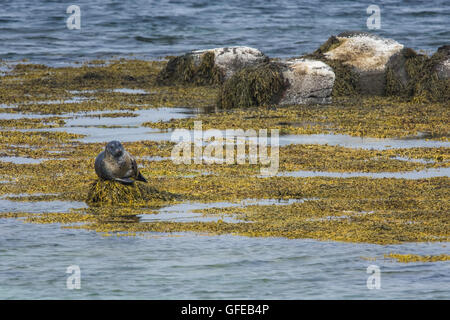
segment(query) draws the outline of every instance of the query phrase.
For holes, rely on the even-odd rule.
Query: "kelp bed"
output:
[[[450,241],[449,194],[449,177],[418,179],[329,178],[325,177],[298,178],[285,176],[260,177],[260,165],[243,164],[174,164],[170,159],[173,142],[140,141],[124,143],[126,149],[137,157],[142,173],[150,180],[148,185],[138,183],[132,187],[97,180],[93,166],[95,157],[104,147],[104,143],[82,143],[82,135],[56,131],[45,131],[51,128],[64,128],[65,122],[61,115],[70,112],[110,110],[98,117],[125,116],[121,111],[127,110],[126,116],[135,117],[134,110],[179,106],[214,108],[219,90],[215,85],[194,86],[180,83],[173,85],[161,82],[158,76],[166,61],[115,60],[91,62],[70,67],[56,68],[40,65],[18,64],[0,78],[0,113],[24,113],[18,118],[0,120],[0,157],[18,157],[41,159],[40,163],[13,163],[0,160],[0,200],[16,201],[18,209],[22,201],[52,201],[56,200],[86,202],[86,208],[68,209],[64,212],[31,213],[15,210],[0,213],[0,218],[15,218],[34,223],[60,223],[65,228],[81,228],[109,234],[132,235],[148,232],[195,232],[266,237],[307,238],[327,240],[384,244],[411,242]],[[280,134],[336,133],[368,137],[425,137],[429,139],[449,141],[449,116],[448,104],[401,100],[397,97],[336,98],[329,106],[272,106],[224,111],[196,116],[195,120],[202,120],[203,129],[249,128],[280,129]],[[280,172],[299,170],[341,172],[398,172],[450,167],[450,149],[445,147],[375,150],[355,149],[336,146],[299,144],[280,147]],[[158,214],[158,209],[172,204],[192,201],[201,202],[237,202],[246,199],[301,199],[305,200],[281,205],[253,205],[199,210],[203,215],[219,217],[215,222],[178,222],[172,221],[140,222],[139,214]],[[194,118],[157,122],[148,119],[144,126],[161,129],[193,128]],[[140,89],[133,93],[113,91],[117,88]],[[226,222],[220,217],[234,216],[239,222]],[[84,98],[74,102],[65,102],[75,96]],[[39,119],[28,117],[29,113],[42,115]],[[161,157],[157,162],[144,157]]]
[[[299,105],[274,108],[270,106],[254,108],[236,109],[214,114],[205,114],[195,119],[176,119],[169,122],[152,122],[144,123],[145,126],[162,129],[187,128],[193,129],[194,121],[201,120],[204,131],[211,128],[220,129],[234,128],[273,129],[279,129],[281,134],[313,134],[326,133],[347,134],[352,136],[381,138],[396,137],[408,138],[419,136],[431,139],[449,141],[450,109],[447,103],[425,103],[403,100],[397,97],[356,97],[351,98],[334,98],[333,103],[329,105]]]

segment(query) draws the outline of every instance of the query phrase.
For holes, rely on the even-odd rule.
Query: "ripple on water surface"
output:
[[[3,196],[0,200],[0,212],[17,212],[36,213],[59,212],[67,212],[71,209],[81,208],[85,208],[86,206],[85,202],[69,201],[62,201],[58,200],[52,201],[17,201],[6,199],[5,200]]]

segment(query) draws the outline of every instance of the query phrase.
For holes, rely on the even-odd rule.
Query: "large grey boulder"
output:
[[[323,54],[326,59],[340,61],[343,65],[351,67],[353,71],[357,75],[360,89],[362,94],[373,95],[383,95],[385,90],[385,79],[386,65],[392,56],[403,49],[403,45],[392,39],[383,38],[376,35],[364,32],[343,32],[336,37],[339,42]]]
[[[286,81],[287,87],[281,97],[279,104],[283,105],[292,104],[306,104],[315,103],[322,104],[331,102],[331,95],[335,78],[335,74],[329,66],[320,61],[305,59],[295,59],[284,62],[284,67],[282,73],[283,77]]]
[[[227,47],[192,51],[191,54],[194,59],[195,65],[199,65],[202,59],[206,53],[214,53],[214,63],[223,73],[225,80],[232,76],[236,72],[245,67],[256,65],[260,63],[268,61],[268,57],[263,54],[260,50],[254,48],[243,46],[237,46],[233,47]]]

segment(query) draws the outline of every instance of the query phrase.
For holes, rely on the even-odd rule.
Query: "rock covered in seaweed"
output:
[[[376,35],[364,32],[344,32],[330,38],[311,56],[323,59],[323,61],[331,66],[336,74],[338,87],[336,89],[334,95],[362,94],[367,95],[383,95],[385,92],[385,78],[386,66],[391,57],[403,49],[403,45],[392,39],[383,38]]]
[[[432,101],[440,101],[444,102],[450,100],[450,46],[446,45],[441,47],[431,57],[424,54],[420,54],[410,48],[405,48],[390,58],[386,68],[386,94],[389,96],[400,96]]]
[[[407,88],[410,83],[413,76],[414,76],[411,71],[410,64],[416,63],[425,59],[425,55],[418,55],[413,49],[409,48],[405,48],[400,51],[392,56],[388,62],[386,68],[386,95],[406,95]]]
[[[221,83],[243,68],[256,65],[260,63],[268,61],[268,59],[262,52],[257,49],[243,46],[229,47],[193,51],[184,55],[172,58],[158,76],[158,82],[161,84],[184,83],[190,83],[198,85],[216,85]]]
[[[445,45],[437,49],[436,55],[439,55],[439,61],[437,61],[435,66],[434,67],[434,72],[435,70],[439,79],[449,79],[450,77],[450,45]]]
[[[286,83],[283,77],[281,64],[272,62],[268,62],[252,66],[246,67],[237,72],[227,80],[225,82],[222,87],[217,100],[217,104],[219,108],[250,107],[278,103],[282,94],[286,87]]]
[[[293,104],[324,103],[331,103],[331,94],[335,77],[333,70],[323,62],[305,59],[295,59],[284,61],[272,61],[249,67],[244,68],[226,80],[219,95],[218,106],[222,108],[247,107],[274,104],[286,105]]]
[[[422,97],[435,101],[448,100],[450,69],[449,46],[443,46],[431,58],[418,54],[394,40],[363,32],[342,32],[336,36],[332,36],[313,53],[299,58],[282,61],[275,59],[270,59],[257,49],[246,47],[233,47],[194,51],[170,60],[165,69],[160,72],[158,78],[159,84],[187,83],[199,85],[222,85],[216,105],[222,108],[247,107],[271,104],[287,105],[291,104],[330,103],[332,96],[343,97],[363,95],[390,95]]]
[[[176,195],[166,192],[157,190],[157,189],[145,183],[142,183],[138,181],[131,185],[124,185],[118,182],[114,181],[101,180],[99,179],[92,183],[89,189],[86,201],[89,205],[97,206],[100,205],[141,205],[148,202],[157,201],[168,201],[176,198]]]
[[[170,59],[164,69],[157,75],[157,83],[160,85],[187,84],[202,85],[216,85],[222,83],[223,79],[223,75],[221,70],[214,65],[214,53],[206,53],[199,61],[194,60],[193,55],[188,53],[184,55],[175,57]]]
[[[282,105],[293,104],[300,104],[317,103],[319,104],[331,102],[331,95],[335,78],[335,74],[331,68],[321,61],[305,59],[296,59],[292,60],[289,60],[284,63],[283,77],[287,83],[287,87],[278,103]]]

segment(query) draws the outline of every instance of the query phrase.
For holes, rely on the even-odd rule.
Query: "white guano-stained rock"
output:
[[[204,50],[200,50],[192,51],[191,54],[194,59],[194,63],[199,64],[203,55],[207,52],[213,52],[215,56],[214,64],[223,71],[225,79],[227,79],[233,75],[237,71],[245,67],[255,65],[264,62],[268,61],[268,57],[259,50],[254,48],[242,46],[235,47],[231,47],[217,48]]]
[[[317,103],[322,104],[331,102],[331,95],[335,78],[335,74],[329,66],[320,61],[304,59],[296,59],[283,62],[284,66],[282,74],[288,85],[280,100],[279,104],[283,105],[292,104],[302,104]]]
[[[359,77],[360,86],[362,94],[376,95],[380,95],[384,94],[385,86],[385,75],[386,65],[392,56],[402,50],[404,46],[393,39],[383,38],[372,34],[361,32],[345,32],[338,35],[337,39],[342,43],[337,47],[323,54],[328,59],[341,61],[344,65],[351,66]]]

